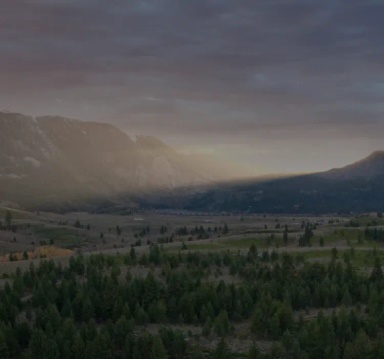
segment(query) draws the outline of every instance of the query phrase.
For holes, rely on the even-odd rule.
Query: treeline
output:
[[[372,219],[367,222],[367,220],[366,219],[362,221],[358,218],[352,219],[345,224],[344,226],[347,227],[358,227],[356,228],[363,226],[370,227],[379,226],[384,224],[382,219],[383,217],[382,212],[378,212],[377,215],[377,219]]]
[[[187,237],[187,241],[191,241],[195,239],[200,240],[208,239],[214,236],[219,237],[222,235],[227,235],[230,231],[228,226],[226,223],[222,226],[218,226],[212,227],[209,226],[205,228],[201,225],[188,229],[187,226],[178,227],[172,231],[169,236],[164,236],[157,239],[158,244],[170,243],[174,242],[177,237]],[[169,232],[168,226],[162,225],[160,228],[160,234],[164,235]]]
[[[328,264],[299,261],[292,255],[265,251],[260,254],[254,244],[245,255],[226,252],[205,254],[189,252],[174,254],[164,253],[158,246],[152,245],[148,254],[138,256],[134,247],[127,255],[109,256],[72,257],[67,268],[45,260],[37,267],[32,265],[24,273],[18,270],[12,281],[6,283],[0,293],[0,358],[131,358],[136,359],[159,358],[230,358],[235,357],[223,339],[214,350],[208,351],[195,345],[198,340],[179,331],[170,329],[174,324],[190,324],[201,328],[201,336],[215,335],[224,338],[233,333],[236,323],[251,320],[249,336],[256,340],[260,339],[276,341],[269,354],[262,354],[255,345],[244,356],[250,358],[294,358],[321,359],[382,357],[384,342],[382,336],[384,325],[382,310],[384,303],[384,283],[379,256],[374,257],[374,266],[369,278],[357,273],[347,258],[341,263],[334,254]],[[344,309],[327,317],[321,313],[312,321],[296,316],[294,311],[338,307],[355,309]],[[137,265],[150,269],[145,277],[133,277],[130,270]],[[224,271],[241,279],[238,284],[228,283],[219,279]],[[144,329],[153,322],[163,327],[157,332],[151,334]],[[213,275],[218,278],[214,281],[208,279]]]
[[[381,242],[384,242],[384,229],[380,228],[368,228],[368,226],[365,230],[364,234],[366,239],[369,240]]]
[[[179,228],[174,231],[175,234],[181,236],[188,236],[186,235],[198,236],[200,240],[201,239],[202,239],[207,236],[208,236],[209,239],[209,234],[211,233],[224,235],[229,233],[229,228],[227,224],[225,223],[223,227],[221,226],[209,227],[205,228],[201,225],[188,230],[186,226],[182,227]]]
[[[13,224],[13,215],[11,211],[9,210],[8,209],[5,213],[4,220],[4,224],[1,220],[0,223],[0,230],[4,230],[11,231],[15,233],[17,230],[17,226]]]

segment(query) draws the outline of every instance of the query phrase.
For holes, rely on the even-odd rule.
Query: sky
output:
[[[258,174],[318,171],[347,164],[364,157],[374,150],[384,149],[384,0],[0,0],[0,109],[34,115],[54,115],[113,123],[129,133],[155,135],[184,153],[208,153],[250,167]]]

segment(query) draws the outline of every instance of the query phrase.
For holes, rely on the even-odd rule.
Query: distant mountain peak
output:
[[[372,152],[369,156],[364,159],[366,160],[379,160],[384,161],[384,150],[379,150]]]
[[[204,192],[177,198],[183,205],[183,209],[198,211],[232,212],[277,213],[359,213],[379,211],[384,211],[384,189],[383,185],[384,175],[384,151],[376,151],[365,158],[342,168],[333,169],[326,172],[294,176],[284,178],[261,181],[239,182],[228,186],[220,184],[209,188]]]
[[[320,176],[329,178],[342,179],[351,179],[359,177],[363,177],[368,178],[379,176],[384,176],[384,151],[379,150],[373,152],[368,156],[356,162],[341,168],[336,168],[326,172],[320,174]]]
[[[140,148],[148,150],[161,150],[159,149],[166,150],[170,150],[175,151],[170,146],[164,143],[164,142],[157,138],[152,136],[142,135],[136,135],[136,143]]]

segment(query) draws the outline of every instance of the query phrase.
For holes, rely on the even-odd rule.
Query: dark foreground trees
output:
[[[305,358],[309,359],[382,358],[384,350],[384,286],[380,260],[376,257],[371,275],[367,276],[355,270],[349,261],[343,261],[335,257],[327,263],[298,262],[292,255],[275,253],[259,256],[257,248],[253,245],[247,254],[221,253],[202,254],[185,251],[169,255],[155,245],[143,259],[133,251],[123,256],[108,256],[72,257],[67,268],[49,261],[41,262],[38,267],[32,266],[25,272],[17,271],[11,281],[5,283],[0,292],[0,358],[132,358],[136,359],[185,358]],[[231,338],[237,335],[237,325],[242,325],[246,340],[256,343],[241,353],[232,353]],[[213,348],[201,345],[203,336],[222,339]],[[200,327],[199,334],[183,332],[178,327],[186,324],[190,327]],[[258,347],[259,341],[272,343],[267,352]],[[230,273],[236,281],[223,281],[222,272]],[[144,275],[134,275],[139,269]]]

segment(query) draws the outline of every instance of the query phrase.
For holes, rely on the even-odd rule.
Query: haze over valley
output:
[[[223,163],[210,156],[181,154],[155,137],[149,136],[138,136],[133,140],[125,133],[112,125],[104,123],[89,122],[50,116],[34,118],[23,115],[2,112],[0,116],[0,138],[2,147],[0,171],[1,195],[3,199],[35,207],[46,204],[63,208],[67,206],[72,209],[79,205],[86,209],[87,200],[98,203],[120,196],[125,196],[128,206],[130,202],[129,197],[137,196],[150,191],[212,183],[244,176],[244,171],[238,166]]]
[[[383,359],[384,353],[384,0],[0,0],[0,359]]]
[[[365,159],[340,169],[335,169],[320,173],[256,177],[239,166],[220,161],[209,155],[189,155],[180,153],[153,136],[137,136],[135,141],[116,127],[106,123],[86,122],[58,117],[47,116],[34,118],[23,115],[2,112],[0,116],[0,137],[2,145],[0,176],[2,200],[31,209],[47,209],[59,211],[88,210],[102,210],[104,206],[113,211],[114,205],[118,210],[163,209],[224,212],[324,213],[355,212],[381,210],[383,206],[381,199],[382,189],[381,182],[384,176],[384,152],[377,151]]]

